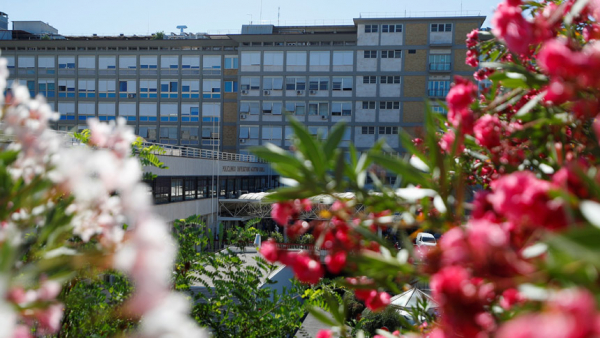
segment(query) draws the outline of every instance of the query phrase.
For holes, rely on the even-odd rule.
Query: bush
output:
[[[270,238],[272,238],[278,243],[282,243],[284,242],[284,238],[282,234],[278,232],[271,232],[270,234]]]
[[[371,337],[376,334],[376,330],[380,329],[385,326],[391,332],[400,329],[402,326],[402,319],[400,315],[395,308],[388,306],[383,311],[379,312],[373,312],[367,309],[363,313],[363,320],[362,327],[366,334],[367,332]]]

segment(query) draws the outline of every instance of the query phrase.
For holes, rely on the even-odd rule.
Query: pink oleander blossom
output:
[[[485,114],[475,122],[474,129],[474,134],[475,138],[480,145],[486,148],[490,149],[496,147],[500,145],[500,139],[502,135],[502,129],[503,125],[497,116],[493,115]]]

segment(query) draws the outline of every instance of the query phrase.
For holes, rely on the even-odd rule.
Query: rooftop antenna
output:
[[[262,13],[263,5],[263,1],[261,0],[260,7],[260,14],[259,16],[260,24],[262,24]]]
[[[180,29],[180,35],[183,35],[184,33],[184,29],[185,29],[189,28],[185,25],[180,25],[175,27],[178,29]]]
[[[280,7],[278,7],[278,27],[280,25],[279,21],[280,17]]]

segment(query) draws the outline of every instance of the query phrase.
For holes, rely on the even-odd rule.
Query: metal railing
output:
[[[434,71],[450,71],[451,69],[451,63],[430,63],[429,66],[429,70]]]
[[[360,18],[398,18],[421,17],[444,17],[481,16],[481,10],[460,10],[458,11],[415,11],[393,12],[364,12],[360,13]]]
[[[169,145],[150,142],[144,142],[143,146],[150,146],[155,145],[163,148],[165,152],[154,152],[157,155],[192,158],[207,159],[244,162],[257,163],[265,163],[267,162],[253,155],[249,155],[230,153],[182,146]]]
[[[448,94],[448,90],[428,90],[428,96],[431,97],[444,97]]]

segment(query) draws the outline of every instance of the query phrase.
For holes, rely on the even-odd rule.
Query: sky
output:
[[[352,24],[352,19],[358,17],[363,13],[377,13],[400,16],[440,16],[440,12],[446,11],[450,14],[459,14],[462,5],[463,13],[484,15],[488,17],[483,27],[490,26],[489,22],[493,10],[500,0],[363,0],[302,0],[298,1],[270,0],[173,0],[169,1],[143,0],[20,0],[16,1],[4,1],[0,6],[0,11],[8,14],[10,21],[43,21],[53,26],[63,35],[119,35],[144,35],[160,31],[167,33],[178,32],[177,25],[188,25],[187,32],[230,33],[237,33],[243,24],[264,22],[277,25],[279,7],[279,25],[305,24],[310,25],[324,21],[329,24]],[[8,29],[12,29],[11,22]]]

